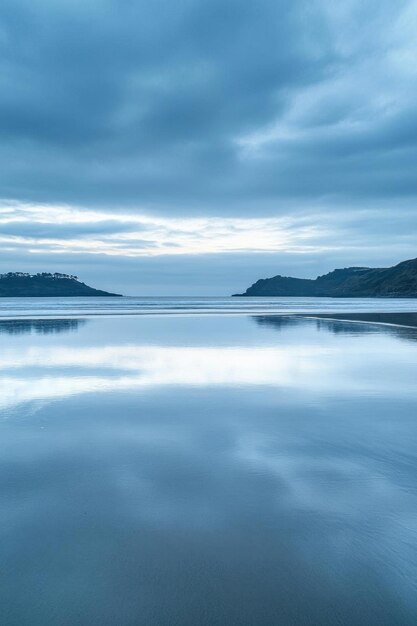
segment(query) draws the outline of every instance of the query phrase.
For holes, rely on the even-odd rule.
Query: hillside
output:
[[[0,274],[0,297],[70,297],[119,296],[119,294],[110,293],[102,290],[98,290],[88,286],[84,283],[79,281],[76,276],[58,273],[47,273],[29,274],[18,272],[10,272],[5,274]]]
[[[278,275],[271,278],[258,280],[242,294],[233,294],[237,296],[294,296],[335,297],[417,297],[417,259],[412,259],[389,268],[352,267],[340,269],[336,269],[329,273],[313,279],[301,279],[282,276]]]

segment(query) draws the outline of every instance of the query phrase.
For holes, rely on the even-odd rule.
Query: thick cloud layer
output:
[[[365,225],[364,212],[380,212],[382,229],[394,238],[392,250],[398,249],[409,225],[417,193],[417,5],[410,0],[347,1],[341,4],[328,0],[185,0],[179,2],[132,0],[61,0],[3,0],[0,6],[0,197],[13,201],[94,208],[107,213],[187,218],[214,216],[218,218],[283,218],[302,214],[314,222],[315,215],[358,216],[358,224]],[[9,224],[2,234],[46,239],[52,231],[22,223],[20,230]],[[102,233],[111,232],[114,224],[103,219]],[[69,226],[66,239],[77,236]],[[127,223],[113,231],[130,230]],[[86,224],[77,235],[88,235]]]

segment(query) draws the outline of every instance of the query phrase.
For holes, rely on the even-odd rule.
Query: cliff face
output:
[[[245,293],[235,295],[248,296],[288,296],[341,297],[417,297],[417,259],[412,259],[401,263],[393,267],[387,268],[376,268],[354,267],[335,270],[314,280],[285,277],[279,275],[268,279],[261,279],[248,288]]]
[[[33,275],[29,274],[8,272],[10,273],[0,275],[0,297],[59,297],[102,296],[118,296],[119,294],[110,293],[105,291],[95,289],[79,281],[77,277],[58,273],[55,274],[43,273]]]

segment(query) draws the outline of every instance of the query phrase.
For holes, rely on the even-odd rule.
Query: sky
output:
[[[310,277],[350,265],[388,266],[417,255],[417,1],[409,0],[179,0],[1,0],[0,11],[0,271],[57,271],[75,274],[90,285],[134,295],[226,295],[241,291],[259,278],[279,274]]]

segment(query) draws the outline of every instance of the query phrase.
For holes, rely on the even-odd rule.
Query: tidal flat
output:
[[[358,320],[312,319],[291,315],[215,315],[189,315],[0,320],[0,482],[2,583],[0,587],[1,623],[10,626],[133,626],[155,626],[390,625],[414,625],[417,621],[417,328]]]

